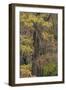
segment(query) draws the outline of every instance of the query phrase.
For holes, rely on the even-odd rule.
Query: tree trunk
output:
[[[37,76],[37,67],[36,62],[37,58],[39,55],[39,44],[38,33],[36,29],[33,34],[34,46],[34,52],[32,65],[32,74]]]

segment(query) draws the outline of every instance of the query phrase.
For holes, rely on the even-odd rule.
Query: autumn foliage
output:
[[[57,75],[58,70],[57,61],[58,57],[57,59],[57,50],[58,52],[57,47],[57,26],[58,20],[57,22],[58,17],[57,14],[47,13],[36,13],[24,12],[20,12],[20,75],[21,79],[23,77],[41,76],[53,76]]]

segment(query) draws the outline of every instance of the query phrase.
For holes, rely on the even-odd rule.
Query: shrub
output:
[[[26,64],[20,66],[20,75],[21,79],[23,77],[31,77],[32,75],[32,65],[30,64],[24,65]]]
[[[43,67],[43,75],[46,76],[56,76],[57,74],[57,67],[56,63],[47,63],[49,64],[45,64]]]

